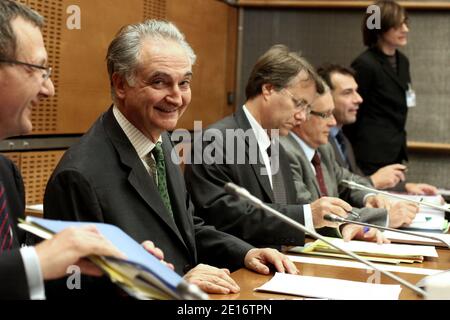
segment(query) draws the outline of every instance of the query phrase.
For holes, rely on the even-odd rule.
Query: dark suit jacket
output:
[[[353,61],[352,66],[356,72],[356,80],[359,87],[358,91],[364,100],[359,109],[356,123],[344,127],[345,132],[352,143],[358,164],[366,175],[371,174],[381,167],[386,165],[400,162],[407,159],[405,126],[407,115],[406,92],[410,81],[409,60],[400,52],[396,50],[398,74],[393,69],[385,55],[374,47],[365,51]]]
[[[370,176],[366,176],[359,167],[356,162],[354,152],[351,143],[348,139],[344,133],[344,142],[346,150],[345,150],[349,165],[349,171],[355,174],[360,176],[364,176],[373,184],[372,179],[371,181]],[[343,167],[346,167],[346,161],[342,156],[338,146],[335,139],[329,136],[329,142],[333,149],[336,161]],[[405,186],[407,181],[401,181],[393,188],[387,189],[391,191],[402,192],[406,192]]]
[[[354,189],[350,189],[340,182],[343,180],[350,180],[363,185],[371,186],[370,182],[365,178],[354,174],[341,166],[336,162],[332,148],[328,143],[318,148],[324,180],[328,192],[328,196],[341,198],[353,206],[360,209],[354,209],[361,215],[361,221],[385,226],[387,218],[387,211],[383,209],[364,208],[364,197],[370,192]],[[305,153],[294,137],[291,134],[286,137],[281,138],[281,142],[288,155],[292,175],[295,185],[298,202],[312,202],[320,198],[320,191],[318,183],[310,162],[307,158]],[[352,219],[350,215],[349,219]]]
[[[344,133],[343,138],[344,136],[344,142],[346,150],[345,151],[348,161],[348,168],[351,172],[361,176],[366,176],[359,167],[356,162],[354,153],[353,148],[351,143],[348,139]],[[338,164],[343,167],[347,167],[347,161],[342,157],[341,152],[338,145],[337,144],[336,140],[330,135],[329,136],[329,142],[332,147],[334,151],[335,158]]]
[[[189,192],[197,209],[196,213],[220,230],[230,233],[256,246],[302,245],[304,241],[304,233],[292,228],[274,216],[254,207],[244,200],[238,200],[225,192],[224,185],[229,181],[247,189],[250,193],[278,211],[303,224],[304,220],[302,205],[296,204],[293,183],[290,176],[289,167],[284,151],[280,145],[279,156],[280,169],[284,177],[287,194],[287,205],[274,204],[274,197],[268,176],[260,173],[265,164],[257,161],[252,164],[250,159],[260,154],[253,131],[242,107],[232,115],[214,124],[194,141],[193,150],[197,155],[207,153],[212,146],[217,146],[213,163],[209,164],[203,158],[201,164],[186,165],[185,178]],[[225,150],[221,148],[233,143],[232,139],[227,139],[227,132],[237,136],[234,140],[234,149]],[[215,136],[215,144],[210,143],[209,135]],[[199,147],[203,152],[197,152]],[[242,147],[238,151],[238,145]]]
[[[23,261],[19,249],[20,244],[25,242],[25,233],[17,227],[17,218],[24,218],[24,206],[25,202],[23,181],[20,174],[14,163],[0,154],[0,180],[4,185],[7,198],[9,216],[14,235],[13,248],[10,252],[3,252],[0,256],[0,299],[29,299],[29,291]]]
[[[183,274],[196,265],[199,261],[219,267],[226,267],[233,270],[242,267],[245,255],[251,246],[232,236],[218,231],[210,226],[206,226],[200,218],[193,216],[194,208],[187,192],[180,168],[169,159],[173,147],[167,132],[162,135],[166,164],[167,182],[174,216],[174,220],[170,218],[152,178],[146,170],[131,143],[115,119],[111,108],[97,120],[93,126],[76,145],[72,146],[64,155],[51,177],[47,186],[44,199],[45,217],[55,219],[102,222],[118,226],[137,241],[151,240],[164,251],[166,261],[173,263],[177,272]]]

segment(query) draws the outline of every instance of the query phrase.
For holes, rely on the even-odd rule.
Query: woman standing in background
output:
[[[408,107],[415,106],[415,94],[411,86],[409,63],[408,58],[397,49],[407,44],[408,25],[406,12],[399,4],[393,1],[379,1],[374,4],[379,7],[379,29],[371,25],[375,18],[370,14],[366,14],[362,27],[363,41],[367,49],[353,61],[352,66],[356,72],[356,78],[363,101],[358,112],[356,123],[345,127],[346,134],[352,142],[357,162],[365,174],[370,175],[378,169],[389,164],[400,163],[407,159],[406,140],[406,133],[405,129]]]

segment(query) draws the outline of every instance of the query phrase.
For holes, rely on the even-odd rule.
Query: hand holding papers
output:
[[[46,239],[68,227],[74,226],[95,225],[99,232],[109,240],[122,252],[127,256],[126,260],[100,256],[91,257],[91,260],[105,272],[110,278],[114,282],[132,295],[138,298],[165,299],[207,299],[207,295],[194,285],[188,284],[176,273],[160,262],[159,260],[149,253],[139,244],[117,227],[109,224],[76,222],[48,220],[32,217],[27,217],[26,221],[19,224],[20,228]]]

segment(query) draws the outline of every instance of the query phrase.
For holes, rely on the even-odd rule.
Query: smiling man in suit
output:
[[[273,264],[278,271],[296,273],[297,269],[287,257],[272,249],[256,249],[244,241],[205,225],[201,219],[194,216],[194,207],[186,190],[180,167],[171,158],[173,146],[167,130],[173,130],[191,101],[192,66],[196,59],[195,54],[178,29],[170,22],[148,20],[121,29],[108,48],[107,63],[114,105],[98,119],[77,145],[68,150],[55,170],[47,186],[44,203],[46,217],[72,220],[105,222],[119,226],[137,241],[152,240],[164,251],[166,260],[174,265],[175,271],[207,292],[214,293],[229,293],[239,291],[239,287],[229,275],[229,269],[245,267],[260,273],[269,273],[269,265]],[[200,262],[216,265],[220,268],[204,264],[196,265]]]
[[[122,257],[124,256],[92,227],[67,229],[56,235],[52,239],[44,241],[34,247],[21,246],[25,241],[25,233],[17,227],[18,218],[24,218],[25,200],[24,186],[20,173],[12,161],[0,155],[0,299],[45,299],[44,281],[62,277],[66,274],[67,267],[78,264],[83,272],[92,275],[102,275],[101,271],[92,264],[80,258],[95,254]],[[37,107],[41,101],[54,95],[54,87],[50,78],[51,70],[47,65],[47,55],[41,31],[44,19],[37,13],[15,1],[1,0],[0,5],[0,141],[9,137],[30,133],[32,129],[31,110]]]

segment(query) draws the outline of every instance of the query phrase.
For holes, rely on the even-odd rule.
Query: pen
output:
[[[360,219],[360,216],[357,212],[351,211],[350,210],[349,214],[356,219]]]

